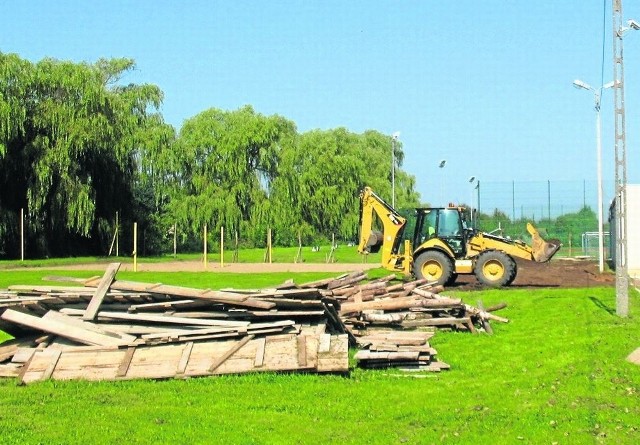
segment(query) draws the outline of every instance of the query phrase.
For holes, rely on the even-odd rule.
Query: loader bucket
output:
[[[532,224],[528,223],[526,228],[532,237],[532,245],[531,243],[533,259],[537,262],[547,262],[555,255],[562,245],[560,241],[556,239],[546,240],[542,238],[536,228]]]

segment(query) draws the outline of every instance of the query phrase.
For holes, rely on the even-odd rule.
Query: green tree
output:
[[[150,109],[157,108],[162,101],[162,91],[153,85],[120,85],[122,73],[134,69],[134,62],[129,59],[100,60],[92,64],[45,59],[35,64],[21,60],[17,56],[0,54],[0,166],[2,187],[0,202],[3,214],[16,215],[20,208],[26,208],[32,251],[45,255],[101,251],[99,240],[116,210],[131,208],[131,191],[135,173],[135,149],[140,127],[144,127]],[[3,230],[16,233],[13,227],[5,223]],[[4,250],[8,253],[16,247],[5,243]]]
[[[249,105],[238,110],[229,112],[213,108],[203,112],[186,121],[172,150],[172,160],[167,164],[172,166],[174,173],[171,200],[168,207],[171,216],[182,226],[188,227],[193,234],[199,233],[205,223],[212,231],[224,226],[228,233],[238,231],[244,236],[256,241],[264,238],[271,216],[268,199],[271,193],[272,183],[277,175],[280,155],[283,148],[293,143],[295,136],[295,125],[281,116],[265,116],[255,112]]]
[[[298,143],[283,152],[281,166],[274,190],[274,205],[281,217],[280,238],[293,239],[297,236],[294,232],[299,230],[308,242],[318,237],[329,238],[333,234],[345,239],[354,239],[358,231],[359,209],[359,192],[367,184],[383,196],[391,194],[391,138],[376,131],[368,131],[363,134],[353,133],[344,128],[329,130],[313,130],[299,136]],[[418,197],[415,191],[413,178],[397,168],[396,178],[398,203],[408,206],[417,206]],[[402,150],[398,147],[396,160],[400,163],[403,157]]]

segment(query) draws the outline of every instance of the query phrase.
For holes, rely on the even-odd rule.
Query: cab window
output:
[[[455,209],[442,209],[440,215],[438,230],[438,235],[441,237],[456,236],[460,236],[462,233],[460,223],[459,212]]]

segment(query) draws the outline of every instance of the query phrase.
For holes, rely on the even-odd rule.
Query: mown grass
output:
[[[440,359],[452,365],[451,371],[412,378],[393,370],[377,371],[354,370],[349,378],[336,376],[259,374],[174,381],[89,382],[42,382],[19,388],[13,380],[0,380],[0,429],[3,443],[176,443],[180,444],[367,443],[581,444],[588,443],[640,444],[640,368],[623,359],[640,344],[640,330],[638,294],[631,292],[631,316],[624,320],[616,317],[614,288],[588,288],[584,289],[514,289],[473,292],[452,292],[473,305],[480,298],[486,306],[504,301],[509,306],[499,313],[512,321],[506,325],[494,324],[495,336],[439,332],[432,342],[439,352]],[[254,275],[238,277],[217,275],[222,287],[260,287],[271,277],[274,285],[284,277]],[[188,276],[154,273],[154,281],[183,285]],[[287,277],[302,283],[310,277],[287,273]],[[36,280],[37,276],[14,276],[20,281]]]
[[[361,263],[365,261],[374,264],[380,264],[380,253],[370,254],[366,258],[359,254],[356,246],[339,245],[334,251],[332,255],[330,246],[319,246],[319,250],[314,251],[312,247],[304,246],[301,253],[303,263],[324,263],[328,261],[343,263]],[[40,259],[10,260],[0,260],[0,270],[7,269],[61,266],[77,264],[96,264],[97,268],[103,264],[116,261],[125,262],[133,262],[132,257],[120,255],[119,257],[83,257]],[[158,256],[138,256],[138,262],[151,263],[175,261],[203,261],[203,253],[182,253],[175,256],[169,254]],[[293,263],[297,256],[298,247],[273,247],[271,259],[276,263]],[[265,261],[265,249],[242,249],[238,251],[237,262],[244,263],[261,263]],[[220,251],[208,251],[207,260],[212,263],[220,263]],[[224,253],[224,262],[229,265],[234,259],[234,251],[226,249]]]

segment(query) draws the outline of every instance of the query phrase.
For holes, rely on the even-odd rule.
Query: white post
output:
[[[21,261],[24,261],[24,208],[21,208],[20,213],[20,223],[21,241],[20,246],[21,244]]]
[[[175,259],[177,256],[177,223],[174,223],[173,232],[173,255]]]
[[[133,271],[137,273],[137,222],[134,222],[133,231]]]
[[[597,150],[597,165],[598,209],[598,242],[599,270],[602,274],[604,270],[604,245],[603,222],[603,189],[602,166],[602,156],[601,133],[600,102],[600,98],[599,93],[596,93],[596,128]]]
[[[116,232],[115,236],[116,250],[116,257],[120,256],[119,255],[119,214],[120,213],[116,212]]]

